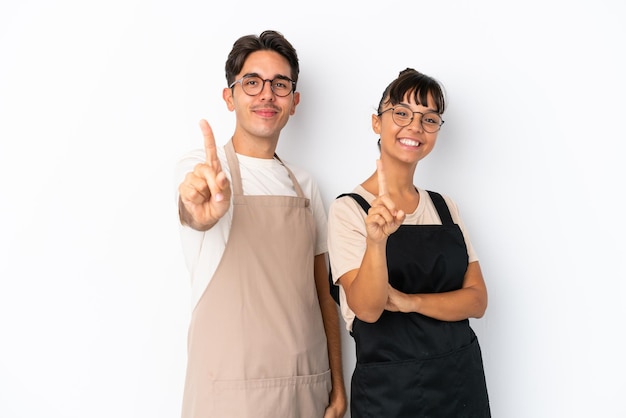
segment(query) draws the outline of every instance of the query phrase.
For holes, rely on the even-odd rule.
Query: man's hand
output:
[[[206,161],[195,166],[193,171],[188,173],[183,181],[179,186],[179,212],[181,223],[198,230],[208,230],[229,210],[231,192],[230,183],[222,169],[217,153],[214,136],[211,128],[207,121],[203,119],[199,122],[204,139],[204,145],[206,156]]]

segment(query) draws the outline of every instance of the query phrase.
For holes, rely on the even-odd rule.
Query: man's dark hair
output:
[[[286,58],[290,65],[291,69],[290,78],[297,83],[299,72],[299,60],[295,49],[289,41],[279,32],[272,30],[267,30],[258,35],[246,35],[241,37],[234,43],[225,65],[226,84],[230,86],[235,81],[235,77],[239,74],[249,54],[253,52],[264,50],[269,50],[274,51]]]

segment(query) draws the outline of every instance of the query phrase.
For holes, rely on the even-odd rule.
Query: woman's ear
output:
[[[379,134],[381,133],[380,122],[381,124],[381,117],[376,114],[372,114],[372,128],[374,132],[374,133]]]

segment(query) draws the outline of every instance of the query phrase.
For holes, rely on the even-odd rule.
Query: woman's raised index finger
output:
[[[199,123],[204,139],[204,145],[206,156],[206,163],[209,165],[213,165],[214,162],[218,161],[217,152],[214,135],[212,129],[209,124],[205,119],[201,119]]]
[[[381,196],[387,194],[387,188],[386,179],[383,167],[382,161],[379,159],[376,160],[377,169],[378,189],[379,187],[378,195]]]

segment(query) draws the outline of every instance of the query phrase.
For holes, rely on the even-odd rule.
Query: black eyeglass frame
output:
[[[422,115],[420,119],[420,124],[423,130],[428,133],[434,133],[438,132],[441,128],[445,121],[442,119],[436,130],[431,132],[424,127],[423,121],[423,117],[427,114],[431,113],[439,115],[440,118],[442,116],[438,113],[433,111],[425,112],[414,111],[407,106],[401,104],[389,108],[382,111],[377,114],[379,116],[386,112],[390,110],[394,110],[397,108],[406,109],[407,112],[412,113],[412,115],[408,123],[404,125],[401,125],[395,120],[393,112],[392,115],[392,119],[394,123],[398,126],[403,127],[409,126],[413,121],[416,113]]]
[[[273,79],[263,79],[257,75],[246,75],[236,80],[230,84],[229,88],[233,88],[238,82],[242,85],[242,89],[244,93],[250,96],[257,96],[262,92],[264,88],[265,82],[269,82],[271,91],[278,97],[287,97],[296,90],[296,82],[287,77],[278,76]],[[243,86],[242,82],[246,79],[250,79],[251,78],[256,78],[262,81],[263,85],[257,94],[249,94]],[[279,80],[291,83],[291,89],[286,95],[281,95],[275,92],[273,84],[275,80]]]

